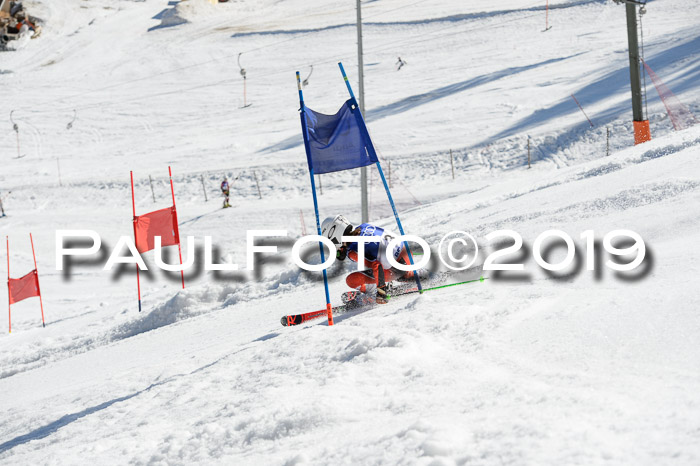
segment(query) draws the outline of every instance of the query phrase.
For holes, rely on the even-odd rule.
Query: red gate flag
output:
[[[9,291],[9,304],[13,304],[31,297],[39,296],[39,287],[37,271],[33,270],[21,278],[15,279],[9,279],[8,283]]]
[[[134,218],[135,236],[135,243],[137,250],[141,253],[154,249],[154,236],[161,236],[161,246],[179,245],[180,241],[176,214],[174,206],[163,209],[139,216]]]
[[[155,245],[155,237],[161,237],[161,246],[165,246],[178,245],[179,262],[182,266],[182,258],[177,215],[171,169],[168,166],[173,205],[169,207],[138,216],[136,214],[133,176],[133,172],[130,172],[133,216],[133,225],[135,241],[135,245],[139,253],[143,253],[154,249]],[[141,294],[139,270],[138,264],[136,264],[139,312],[141,312]],[[181,270],[182,284],[183,290],[185,287],[184,274],[184,270]]]
[[[32,248],[32,252],[35,269],[20,278],[16,279],[10,278],[9,241],[9,237],[6,237],[7,253],[8,292],[8,319],[9,331],[11,334],[11,305],[31,297],[39,297],[40,303],[42,322],[43,327],[45,327],[45,323],[43,309],[43,303],[39,283],[38,270],[32,235],[30,232],[30,240]]]

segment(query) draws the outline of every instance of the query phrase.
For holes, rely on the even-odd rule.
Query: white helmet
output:
[[[323,236],[331,240],[336,246],[338,249],[342,244],[342,236],[346,236],[350,234],[354,228],[352,224],[342,215],[338,215],[334,217],[329,217],[324,220],[322,224],[322,236]]]

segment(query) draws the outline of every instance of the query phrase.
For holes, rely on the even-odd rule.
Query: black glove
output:
[[[343,261],[347,256],[347,252],[346,247],[342,247],[338,249],[336,255],[336,259]]]

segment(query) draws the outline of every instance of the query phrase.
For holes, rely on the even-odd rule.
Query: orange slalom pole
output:
[[[137,219],[135,211],[135,201],[134,190],[133,175],[133,171],[130,171],[131,183],[132,205],[133,217],[133,221],[134,239],[136,244],[137,238],[137,232],[136,225]],[[141,312],[142,308],[141,298],[140,281],[139,267],[138,262],[136,265],[138,298],[139,312]]]
[[[34,248],[32,235],[30,232],[30,240],[32,248],[33,258],[35,266],[34,270],[36,275],[37,286],[39,295],[41,311],[42,320],[42,324],[45,329],[45,323],[43,307],[43,302],[40,289],[38,275],[38,271],[35,254],[35,250]]]
[[[329,303],[327,303],[327,310],[328,325],[330,326],[334,325],[334,321],[332,312],[332,305]]]
[[[175,220],[177,226],[177,216],[175,199],[174,192],[174,188],[172,178],[171,168],[169,165],[169,176],[170,180],[171,190]],[[181,244],[179,236],[179,226],[178,229],[178,247],[179,259],[181,267],[183,263],[182,261]],[[184,270],[181,270],[182,284],[183,289],[185,289]]]
[[[10,284],[10,270],[9,247],[9,237],[6,236],[7,255],[7,259],[8,287],[8,315],[9,329],[9,333],[11,333],[11,301],[12,303]]]

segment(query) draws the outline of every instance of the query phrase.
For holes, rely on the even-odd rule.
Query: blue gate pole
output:
[[[320,223],[318,205],[314,177],[314,170],[310,154],[308,130],[306,120],[305,107],[299,72],[297,70],[296,76],[298,87],[300,106],[300,112],[303,137],[309,170],[314,206],[317,230],[318,237],[322,235]],[[333,323],[332,307],[330,303],[329,287],[328,283],[327,270],[323,269],[323,275],[326,301],[328,318],[328,325],[332,327]],[[323,248],[323,243],[319,242],[321,261],[323,264],[325,261],[325,256]]]
[[[377,160],[376,165],[383,183],[389,200],[401,235],[405,235],[400,219],[387,182],[380,164]],[[422,287],[420,281],[419,274],[414,270],[414,276],[419,292],[423,293],[422,292]],[[408,254],[411,265],[414,265],[414,262],[410,248],[407,241],[404,241],[405,246]]]
[[[368,145],[368,150],[371,156],[376,160],[376,164],[395,217],[401,236],[405,235],[396,207],[388,185],[372,142],[367,129],[360,109],[355,97],[344,69],[342,63],[338,63],[346,85],[358,115],[357,119],[364,138]],[[408,242],[404,240],[404,244],[409,257],[410,264],[414,266],[414,260]],[[416,281],[418,289],[422,294],[422,288],[419,277],[417,272],[414,272],[414,277]]]

